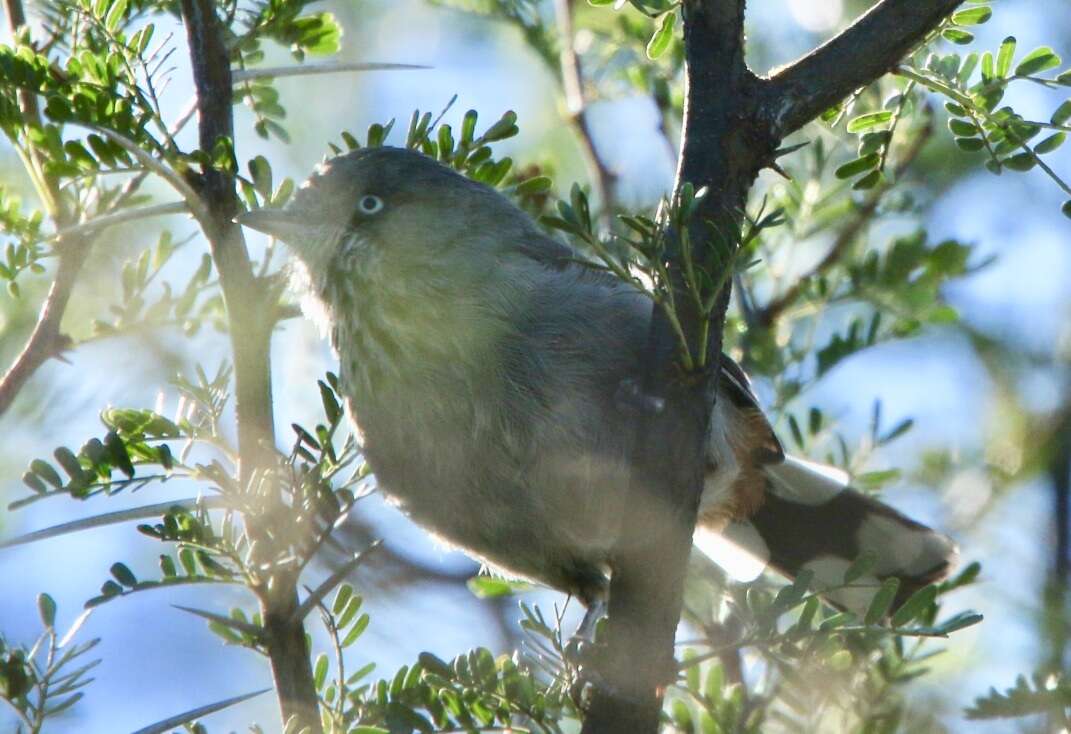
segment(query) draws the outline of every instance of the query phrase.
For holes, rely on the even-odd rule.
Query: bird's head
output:
[[[535,227],[530,218],[499,193],[456,172],[426,155],[407,149],[384,147],[362,149],[325,161],[302,186],[285,209],[261,209],[239,215],[241,225],[272,235],[286,243],[305,267],[314,282],[340,277],[373,288],[385,285],[387,280],[409,282],[423,278],[464,279],[465,273],[488,268],[504,246]]]

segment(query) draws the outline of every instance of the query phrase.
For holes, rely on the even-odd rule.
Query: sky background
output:
[[[509,108],[518,112],[521,134],[501,147],[531,155],[554,150],[563,162],[555,183],[562,189],[586,174],[576,143],[560,120],[554,81],[516,33],[499,25],[411,0],[327,3],[346,28],[340,60],[400,62],[429,65],[428,70],[279,80],[293,145],[256,139],[248,111],[238,107],[239,158],[269,157],[277,177],[304,178],[343,128],[357,132],[395,116],[402,131],[413,109],[438,111],[456,93],[460,98],[445,120],[454,123],[471,107],[488,123]],[[980,523],[963,524],[971,505],[986,498],[988,478],[966,460],[944,500],[910,485],[893,488],[887,496],[897,505],[956,534],[965,559],[984,562],[984,581],[950,600],[946,613],[972,607],[986,614],[986,623],[955,636],[914,695],[931,699],[956,731],[1001,731],[965,725],[957,711],[991,686],[1009,685],[1043,657],[1035,606],[1046,569],[1051,533],[1047,485],[1030,480],[1002,495]],[[999,258],[993,266],[956,284],[945,293],[971,324],[1031,351],[1065,357],[1071,347],[1068,322],[1071,225],[1058,211],[1063,197],[1039,171],[997,178],[981,170],[938,185],[924,219],[934,239],[953,236]],[[200,621],[171,608],[172,603],[223,609],[252,601],[238,590],[158,590],[104,605],[86,623],[81,637],[102,637],[97,681],[71,718],[53,730],[107,734],[130,731],[171,713],[271,685],[266,664],[246,650],[221,647]],[[810,395],[848,436],[865,433],[874,399],[884,401],[888,426],[909,415],[918,428],[873,459],[874,468],[912,464],[922,449],[938,444],[972,457],[985,449],[999,417],[994,387],[961,336],[937,332],[867,351],[837,366]],[[150,340],[103,341],[77,350],[68,366],[54,361],[41,370],[0,425],[0,503],[23,495],[19,477],[29,459],[101,433],[95,416],[109,404],[176,409],[175,392],[158,393],[175,368],[199,361],[211,370],[225,354],[226,341],[206,335],[197,342],[199,354],[173,353],[185,344],[163,335]],[[35,595],[46,590],[60,602],[60,628],[76,616],[119,558],[148,577],[155,568],[159,546],[120,526],[0,552],[0,628],[10,640],[28,641],[38,632]],[[489,605],[460,588],[432,593],[421,588],[370,592],[365,604],[373,623],[348,660],[355,668],[373,659],[384,676],[427,649],[447,659],[477,644],[501,651],[503,642]],[[647,99],[626,98],[599,102],[592,109],[596,142],[611,168],[620,174],[624,204],[648,205],[671,187],[674,161],[664,146],[652,144],[657,119]],[[751,64],[760,72],[794,59],[845,23],[848,11],[839,0],[770,0],[749,4]],[[328,348],[309,324],[291,319],[272,342],[278,435],[288,436],[290,422],[313,423],[320,409],[314,378],[334,367]],[[979,45],[992,50],[1008,34],[1017,35],[1021,51],[1047,43],[1071,59],[1071,20],[1064,0],[1005,0],[995,4],[995,19],[979,30]],[[94,513],[196,494],[196,487],[175,483],[104,503],[43,502],[13,514],[0,509],[0,539]],[[375,496],[365,501],[367,515],[390,542],[425,562],[450,571],[472,567],[466,559],[437,545]],[[1055,408],[1068,384],[1063,368],[1048,366],[1025,373],[1018,388],[1033,411]],[[253,720],[273,728],[274,702],[269,696],[206,720],[214,731],[241,730]],[[165,113],[178,114],[192,94],[181,33],[176,32],[176,68],[165,98]],[[1026,86],[1008,99],[1023,115],[1047,118],[1056,104],[1040,90]],[[137,231],[126,230],[102,245],[100,271],[138,245]],[[563,598],[548,591],[524,596],[548,609]],[[0,171],[14,171],[14,153],[0,143]],[[1071,172],[1066,148],[1050,161],[1058,171]],[[177,238],[194,230],[191,223],[175,218],[170,224]],[[194,268],[202,250],[193,245],[179,271]],[[98,286],[83,302],[104,304],[111,295]],[[8,355],[14,346],[4,342],[5,312],[0,308],[0,344]],[[7,713],[0,710],[0,731],[7,731]],[[279,51],[269,63],[286,63],[287,55]]]

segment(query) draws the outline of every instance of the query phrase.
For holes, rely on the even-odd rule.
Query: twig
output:
[[[156,174],[175,189],[183,198],[190,210],[198,220],[204,222],[210,218],[209,212],[199,195],[182,176],[141,148],[132,140],[109,129],[93,125],[84,125],[89,129],[95,131],[121,147],[137,160],[139,164],[147,170]]]
[[[577,133],[585,156],[595,176],[594,181],[602,208],[601,216],[604,226],[609,224],[609,218],[616,205],[616,185],[617,175],[608,167],[600,156],[596,147],[589,117],[579,57],[575,49],[575,35],[573,25],[574,0],[555,0],[555,12],[561,44],[559,57],[560,65],[560,77],[569,118]]]
[[[319,604],[328,593],[332,590],[348,575],[367,558],[370,553],[381,547],[381,541],[376,541],[371,545],[353,556],[338,568],[314,590],[310,591],[308,596],[302,604],[294,611],[292,619],[293,623],[301,623],[312,609]]]
[[[884,196],[893,185],[889,182],[884,182],[873,189],[856,210],[855,215],[840,231],[825,256],[805,274],[799,277],[792,285],[762,308],[757,311],[755,323],[764,328],[772,326],[788,308],[798,300],[806,284],[815,278],[827,272],[839,262],[859,235],[872,220]],[[932,133],[932,127],[928,124],[914,139],[895,169],[895,179],[899,179],[914,162]]]
[[[40,312],[35,326],[23,349],[0,381],[0,416],[8,410],[19,392],[32,375],[43,363],[60,354],[72,345],[71,339],[60,332],[60,323],[75,283],[83,265],[85,249],[67,242],[60,251],[56,275]]]
[[[132,221],[154,217],[187,212],[189,208],[185,202],[177,201],[142,207],[123,210],[91,219],[86,221],[58,231],[48,237],[47,240],[59,240],[98,232],[104,228]]]

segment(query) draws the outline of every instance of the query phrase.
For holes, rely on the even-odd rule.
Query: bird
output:
[[[652,311],[650,297],[612,276],[585,265],[579,252],[553,236],[503,194],[416,150],[386,146],[361,148],[324,161],[283,208],[253,209],[238,216],[238,223],[281,240],[292,253],[291,279],[304,311],[328,335],[339,362],[339,389],[381,491],[411,518],[449,546],[460,548],[498,573],[545,584],[590,605],[605,602],[629,501],[629,414],[621,405],[622,386],[638,384]],[[747,374],[723,353],[707,439],[706,466],[695,535],[699,548],[703,538],[727,541],[790,579],[807,570],[813,586],[839,607],[861,610],[886,578],[899,579],[898,600],[947,576],[958,558],[954,541],[855,488],[836,470],[787,454],[762,410]],[[846,585],[843,573],[865,557],[864,576]],[[657,497],[642,512],[660,512]]]

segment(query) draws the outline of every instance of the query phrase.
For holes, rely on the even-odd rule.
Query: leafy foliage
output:
[[[942,44],[972,44],[971,28],[992,18],[988,2],[975,2],[956,12],[888,77],[831,110],[808,133],[812,144],[779,150],[791,179],[766,186],[761,200],[739,214],[742,232],[713,231],[720,255],[704,264],[692,256],[690,239],[705,192],[686,187],[676,199],[625,212],[607,196],[601,214],[583,185],[555,201],[551,179],[540,165],[519,166],[495,147],[519,132],[513,111],[483,127],[474,109],[455,128],[430,112],[414,110],[403,143],[499,190],[579,245],[590,267],[608,272],[651,296],[684,335],[666,261],[680,254],[686,297],[708,318],[720,287],[731,277],[741,303],[730,315],[725,345],[761,380],[797,448],[849,471],[860,488],[873,491],[900,478],[899,470],[868,466],[874,451],[910,431],[911,418],[885,425],[877,402],[869,434],[854,442],[806,393],[842,363],[875,346],[957,324],[959,314],[941,297],[945,287],[985,266],[970,244],[881,226],[919,212],[910,192],[911,168],[934,128],[930,97],[942,97],[955,145],[966,153],[984,152],[992,172],[1040,169],[1071,196],[1065,181],[1043,159],[1066,141],[1071,102],[1056,107],[1048,122],[1028,120],[1001,103],[1008,85],[1024,82],[1055,88],[1071,85],[1057,55],[1046,46],[1018,57],[1014,37],[992,52],[946,53]],[[211,375],[199,366],[167,388],[178,404],[172,418],[138,406],[102,410],[103,434],[31,462],[22,480],[31,493],[11,503],[12,509],[45,499],[107,497],[179,478],[198,483],[199,497],[94,517],[47,530],[49,536],[136,519],[141,537],[163,546],[151,575],[117,559],[89,608],[143,591],[188,584],[240,584],[262,604],[282,579],[293,587],[372,486],[357,438],[346,434],[337,378],[329,373],[316,384],[323,414],[313,426],[292,425],[290,448],[244,482],[236,450],[227,437],[234,371],[224,363]],[[45,45],[22,32],[0,50],[0,125],[25,163],[39,201],[27,204],[7,188],[0,189],[0,229],[6,241],[0,274],[12,296],[72,240],[88,248],[117,214],[135,219],[157,215],[139,188],[148,177],[160,178],[196,216],[199,195],[188,183],[204,172],[226,172],[248,208],[284,206],[295,189],[291,179],[277,180],[265,156],[239,163],[235,139],[220,138],[204,149],[184,149],[178,141],[189,116],[166,120],[162,97],[171,74],[173,39],[157,33],[158,20],[177,11],[170,0],[64,0],[45,7]],[[981,621],[976,613],[942,614],[944,596],[978,578],[977,565],[896,605],[896,585],[874,582],[866,557],[844,573],[843,589],[869,584],[869,602],[859,615],[830,607],[804,574],[788,585],[769,578],[739,585],[708,569],[701,603],[687,609],[696,638],[687,645],[664,717],[677,731],[813,731],[836,725],[862,731],[910,731],[912,710],[899,691],[926,671],[935,641]],[[374,663],[354,668],[348,655],[372,623],[360,590],[341,580],[378,548],[374,543],[298,598],[290,621],[302,624],[316,610],[331,648],[309,658],[324,730],[351,733],[509,729],[554,732],[575,730],[588,697],[600,641],[569,640],[560,613],[548,620],[538,608],[522,604],[525,650],[509,656],[476,649],[446,661],[429,654],[373,682]],[[660,134],[670,143],[682,114],[681,2],[673,0],[592,0],[575,14],[591,43],[578,53],[594,79],[590,95],[648,94],[661,114]],[[178,281],[179,264],[202,240],[165,231],[110,272],[116,301],[94,318],[88,340],[170,330],[192,343],[207,326],[228,330],[217,252],[194,254],[195,267]],[[250,4],[216,3],[234,76],[233,96],[254,112],[253,134],[287,143],[286,110],[264,63],[267,43],[282,46],[298,61],[338,51],[343,30],[331,13],[309,12],[308,0],[260,0]],[[78,701],[92,664],[73,665],[97,643],[70,643],[84,615],[61,640],[55,631],[55,603],[44,594],[38,601],[45,632],[29,650],[0,639],[0,696],[35,733]],[[576,46],[533,0],[442,0],[446,4],[509,23],[559,79],[560,53]],[[967,715],[977,719],[1066,712],[1068,696],[1063,678],[1054,675],[979,699]],[[269,655],[272,641],[262,610],[237,606],[224,612],[190,608],[225,643]],[[266,293],[268,330],[289,314],[270,248],[255,265],[255,281]],[[332,153],[386,144],[394,120],[371,125],[362,138],[345,131]],[[812,268],[784,276],[778,257],[802,245],[826,251]],[[469,586],[485,599],[525,592],[524,585],[479,576]],[[158,722],[146,732],[181,726],[247,697],[237,697]],[[745,654],[762,668],[763,685],[754,691],[731,668]],[[26,115],[26,94],[40,103],[41,119]],[[565,120],[578,135],[587,135],[576,110]],[[705,343],[687,358],[702,366]]]
[[[979,697],[966,713],[968,718],[976,720],[1014,718],[1045,713],[1054,715],[1058,721],[1066,723],[1071,712],[1071,686],[1058,674],[1043,675],[1039,673],[1034,675],[1031,682],[1024,676],[1019,676],[1014,686],[1002,692],[992,688],[986,696]]]
[[[87,675],[101,660],[95,659],[87,662],[85,657],[101,640],[94,639],[81,643],[74,643],[73,639],[88,616],[88,611],[79,616],[61,637],[55,629],[57,606],[51,595],[41,593],[37,600],[40,619],[44,630],[31,647],[13,646],[0,636],[0,699],[10,705],[24,725],[32,732],[40,731],[46,720],[60,716],[78,702],[84,695],[83,689],[94,680]]]

